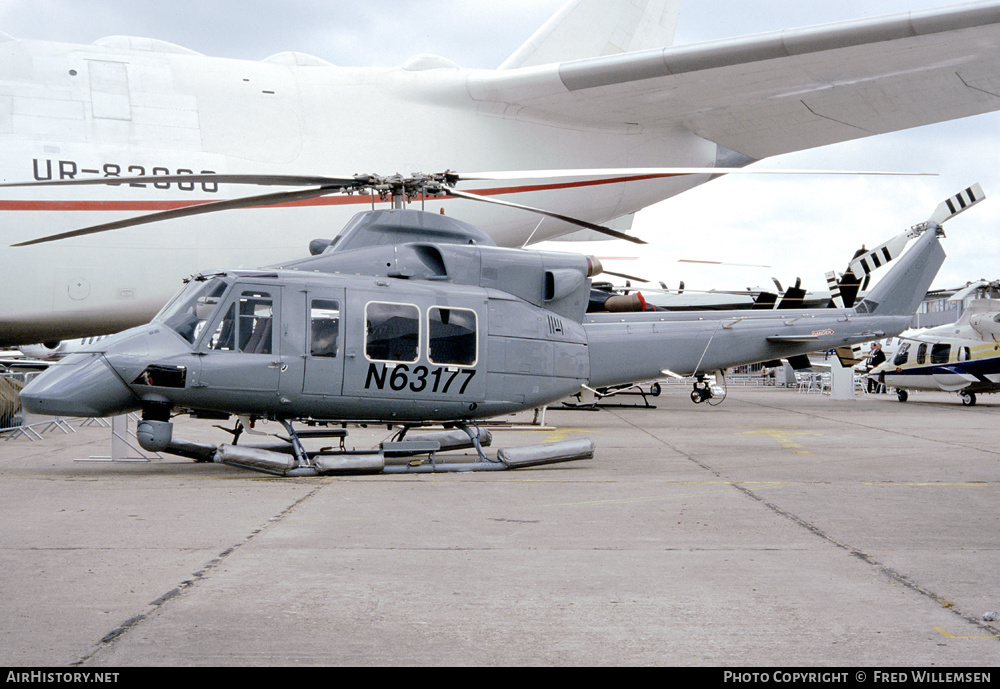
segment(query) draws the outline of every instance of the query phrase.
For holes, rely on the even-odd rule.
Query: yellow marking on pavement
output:
[[[781,446],[792,451],[794,454],[802,456],[814,456],[813,452],[791,439],[791,436],[821,436],[824,434],[782,429],[757,429],[755,430],[739,432],[737,435],[765,435],[770,437],[777,441]]]
[[[559,428],[545,436],[542,442],[558,442],[566,439],[567,436],[571,433],[579,433],[592,434],[601,432],[592,429],[574,428]]]
[[[947,638],[954,639],[987,639],[1000,638],[1000,635],[975,635],[963,636],[955,635],[940,627],[936,626],[932,628]]]
[[[933,482],[903,482],[884,481],[880,482],[862,482],[862,485],[873,486],[894,486],[917,487],[989,487],[990,483],[982,482],[959,483]]]

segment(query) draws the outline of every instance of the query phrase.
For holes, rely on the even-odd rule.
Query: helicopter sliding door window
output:
[[[433,307],[428,310],[428,359],[432,364],[446,365],[474,366],[477,359],[477,315],[473,310],[439,307]]]
[[[324,357],[335,358],[337,354],[337,343],[339,328],[339,319],[340,315],[339,302],[334,300],[324,300],[316,299],[311,301],[310,316],[310,354],[314,357]]]
[[[416,362],[419,356],[420,328],[419,311],[415,305],[380,302],[369,302],[366,308],[366,347],[365,352],[368,359],[379,361]]]

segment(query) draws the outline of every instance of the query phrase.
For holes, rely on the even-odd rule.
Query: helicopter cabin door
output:
[[[236,284],[226,304],[221,307],[207,336],[203,338],[199,387],[209,390],[217,397],[232,398],[231,404],[248,411],[257,406],[271,406],[279,386],[282,364],[279,358],[277,330],[275,315],[280,313],[280,289],[275,285],[255,285],[240,282]]]
[[[395,298],[390,294],[358,291],[352,292],[351,311],[352,326],[346,343],[348,364],[345,369],[344,392],[348,395],[378,400],[376,405],[397,404],[404,400],[433,401],[434,405],[415,405],[405,410],[407,415],[454,413],[457,418],[480,405],[486,396],[485,318],[486,300],[479,294],[453,296],[449,299],[434,293],[420,295],[408,294]],[[352,327],[355,321],[361,322],[363,327]]]
[[[325,289],[321,292],[308,292],[307,297],[307,328],[303,393],[310,394],[340,396],[342,392],[343,370],[344,364],[341,322],[344,290],[331,290]]]

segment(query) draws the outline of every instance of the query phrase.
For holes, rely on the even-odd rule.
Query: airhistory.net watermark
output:
[[[58,683],[75,684],[98,683],[117,683],[119,676],[119,672],[71,672],[49,671],[12,671],[6,673],[6,683]]]

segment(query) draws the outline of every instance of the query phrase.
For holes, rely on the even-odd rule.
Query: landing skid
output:
[[[407,435],[414,427],[406,426],[391,440],[382,442],[376,450],[345,450],[346,428],[322,428],[297,431],[289,420],[279,420],[287,434],[271,436],[282,442],[278,447],[261,447],[236,444],[243,432],[248,430],[241,419],[234,429],[224,429],[233,435],[233,444],[199,445],[196,461],[211,461],[285,477],[372,473],[396,474],[409,473],[434,473],[506,470],[593,458],[594,446],[590,439],[569,440],[556,443],[499,449],[494,460],[484,453],[483,447],[492,445],[492,435],[473,423],[455,422],[454,428],[416,435]],[[326,447],[316,451],[307,451],[302,440],[325,437],[339,438],[339,448]],[[186,449],[181,453],[168,446],[165,452],[191,457],[190,443],[176,441],[177,447]],[[475,448],[475,457],[447,455],[443,452]]]

